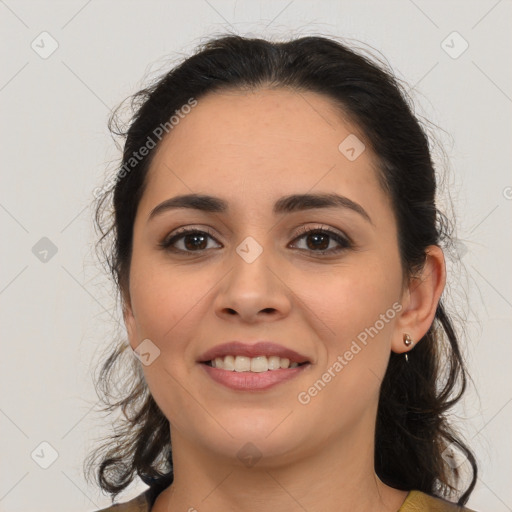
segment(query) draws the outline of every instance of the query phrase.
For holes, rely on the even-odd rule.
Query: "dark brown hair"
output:
[[[169,126],[169,119],[193,99],[198,100],[207,93],[229,89],[256,89],[262,87],[287,87],[297,91],[315,92],[330,98],[358,127],[377,158],[381,183],[391,199],[398,228],[400,253],[404,275],[410,278],[424,265],[427,247],[450,239],[448,224],[435,205],[436,177],[427,135],[412,111],[407,93],[391,70],[331,38],[305,37],[285,42],[272,42],[260,39],[229,35],[212,39],[150,86],[133,95],[131,104],[134,114],[126,130],[117,126],[115,112],[108,125],[112,132],[125,138],[122,162],[112,183],[98,196],[95,220],[101,234],[99,246],[108,245],[102,253],[121,297],[126,301],[134,222],[138,205],[144,191],[146,175],[158,143],[142,158],[139,149],[148,145],[158,127]],[[410,354],[408,364],[402,356],[392,353],[381,387],[375,434],[375,469],[382,482],[404,491],[414,489],[449,499],[456,495],[460,505],[465,504],[476,483],[477,466],[473,455],[447,420],[447,412],[461,397],[466,387],[467,375],[453,324],[441,300],[432,326]],[[152,486],[165,488],[173,481],[169,423],[149,393],[142,371],[126,340],[122,339],[102,366],[95,385],[107,411],[122,411],[115,434],[89,457],[89,473],[93,468],[100,487],[114,497],[131,483],[136,475]],[[448,463],[442,455],[450,444],[464,453],[471,467],[470,483],[461,489],[459,470]],[[129,368],[133,369],[121,386],[116,367]],[[111,200],[113,204],[113,217],[107,209]]]

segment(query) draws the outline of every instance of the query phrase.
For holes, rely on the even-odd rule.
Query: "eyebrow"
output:
[[[306,210],[324,208],[342,208],[351,210],[357,213],[372,225],[373,223],[369,215],[361,205],[344,196],[332,193],[317,194],[295,194],[283,197],[276,201],[273,208],[274,215],[296,212]],[[181,209],[192,209],[210,213],[226,213],[230,210],[227,201],[217,197],[203,194],[188,194],[174,197],[164,201],[152,209],[148,217],[148,222],[154,218],[170,210]]]

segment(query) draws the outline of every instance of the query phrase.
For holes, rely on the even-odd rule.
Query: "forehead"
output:
[[[176,193],[207,193],[226,198],[229,202],[243,201],[246,208],[252,203],[259,208],[265,198],[270,202],[285,194],[315,191],[351,194],[354,200],[363,201],[365,195],[383,194],[379,187],[376,172],[376,159],[369,149],[363,133],[343,115],[342,111],[326,96],[311,92],[300,92],[287,89],[264,89],[256,91],[229,91],[211,94],[199,99],[197,105],[175,125],[159,146],[150,168],[144,202],[154,203]],[[345,140],[358,141],[367,147],[355,160],[349,160],[339,147]]]

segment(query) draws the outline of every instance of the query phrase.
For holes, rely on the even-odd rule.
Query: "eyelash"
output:
[[[320,234],[329,236],[340,245],[339,248],[316,251],[318,250],[300,249],[311,252],[320,257],[338,253],[344,251],[353,247],[353,243],[349,238],[329,229],[315,227],[304,226],[299,231],[294,238],[293,241],[311,234]],[[195,234],[206,235],[215,240],[214,236],[208,229],[204,230],[189,228],[182,228],[175,233],[171,237],[167,237],[157,245],[164,250],[179,253],[191,255],[194,253],[202,253],[208,249],[193,251],[178,249],[172,246],[179,240],[188,235]]]

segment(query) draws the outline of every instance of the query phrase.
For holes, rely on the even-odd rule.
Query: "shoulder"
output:
[[[136,497],[129,501],[124,503],[115,504],[107,508],[102,509],[95,512],[150,512],[150,504],[148,490],[140,494]]]
[[[409,492],[409,493],[405,501],[399,510],[399,512],[476,512],[469,509],[452,503],[440,498],[434,497],[419,491],[413,490]]]

